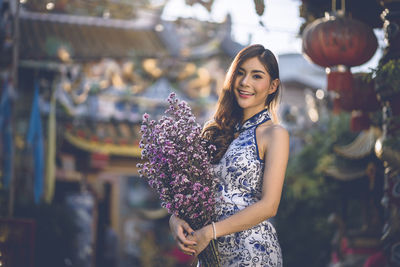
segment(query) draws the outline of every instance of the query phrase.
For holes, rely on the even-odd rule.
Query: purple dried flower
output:
[[[159,193],[162,206],[172,213],[186,220],[195,228],[199,228],[214,219],[215,193],[211,188],[215,188],[214,180],[210,172],[211,165],[208,151],[215,150],[215,146],[208,144],[201,136],[201,127],[196,121],[187,102],[177,100],[175,93],[171,93],[167,100],[169,104],[164,116],[157,122],[150,119],[149,114],[144,114],[141,129],[142,137],[140,143],[142,149],[142,157],[145,161],[143,165],[138,165],[139,173],[148,180],[149,185]]]

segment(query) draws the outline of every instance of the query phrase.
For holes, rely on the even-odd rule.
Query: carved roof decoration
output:
[[[343,146],[334,146],[334,151],[339,155],[349,159],[358,159],[363,158],[368,156],[373,152],[378,135],[377,129],[371,127],[370,129],[362,131],[356,138],[353,142],[347,145]]]

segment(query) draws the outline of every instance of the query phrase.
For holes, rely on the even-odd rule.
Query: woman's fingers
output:
[[[193,240],[193,236],[194,232],[192,228],[183,220],[173,215],[172,215],[170,219],[170,227],[179,249],[186,254],[191,255],[192,255],[196,252],[194,248],[197,245],[195,240]]]
[[[177,244],[179,249],[184,253],[188,255],[193,255],[197,252],[196,251],[193,247],[194,246],[188,246],[184,244],[181,240],[180,241],[178,237]]]
[[[190,227],[188,223],[184,222],[182,226],[183,226],[184,230],[191,235],[195,234],[194,233],[194,230]]]
[[[177,242],[182,244],[187,247],[195,247],[197,244],[198,243],[194,240],[187,237],[183,234],[179,234],[178,232],[177,238]]]
[[[185,235],[183,230],[177,232],[177,237],[178,241],[187,246],[192,246],[196,245],[196,241],[191,238],[192,236],[191,234]]]
[[[195,248],[196,251],[195,254],[196,255],[200,254],[207,246],[209,244],[210,240],[207,238],[206,229],[205,227],[204,227],[197,231],[196,231],[193,238],[197,241],[197,245]]]

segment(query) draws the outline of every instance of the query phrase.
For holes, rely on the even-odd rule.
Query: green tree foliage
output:
[[[305,141],[304,148],[298,153],[290,157],[281,204],[276,219],[277,230],[283,252],[285,266],[298,266],[317,267],[326,265],[330,257],[330,243],[335,228],[327,222],[328,216],[333,212],[338,201],[338,190],[337,185],[323,176],[323,171],[334,162],[333,145],[337,144],[342,145],[349,143],[354,137],[354,133],[349,132],[349,114],[343,113],[339,115],[332,115],[325,121],[320,122],[314,127],[308,130],[302,136]]]

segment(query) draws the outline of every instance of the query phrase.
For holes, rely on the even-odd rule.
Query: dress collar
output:
[[[243,124],[238,123],[235,127],[235,132],[241,132],[247,129],[251,128],[267,121],[270,120],[270,117],[267,109],[265,109],[254,115],[250,118],[246,120]]]

